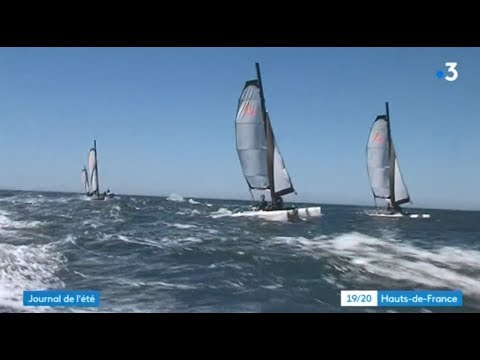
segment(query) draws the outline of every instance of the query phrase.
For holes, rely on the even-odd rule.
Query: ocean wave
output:
[[[463,293],[480,300],[480,251],[451,246],[445,246],[434,249],[427,249],[419,247],[405,241],[400,242],[389,239],[378,238],[355,232],[350,232],[333,236],[319,236],[312,239],[301,237],[278,236],[270,239],[270,245],[276,247],[283,245],[290,247],[293,251],[319,259],[343,259],[346,263],[337,265],[338,274],[351,274],[357,284],[370,282],[372,276],[381,277],[401,283],[408,282],[420,287],[454,289],[461,289]]]
[[[0,307],[4,307],[12,309],[15,311],[48,311],[50,308],[39,307],[25,308],[23,305],[23,291],[28,290],[40,290],[64,288],[64,283],[58,276],[58,272],[66,265],[66,258],[55,248],[55,244],[39,245],[16,245],[0,243]]]

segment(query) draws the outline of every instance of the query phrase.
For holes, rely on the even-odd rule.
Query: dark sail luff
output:
[[[393,150],[390,124],[389,107],[388,102],[385,103],[386,109],[387,129],[388,137],[388,141],[389,163],[389,179],[390,197],[391,203],[394,204],[395,202],[395,175],[394,171],[395,165],[395,155]]]
[[[273,130],[270,122],[267,118],[267,114],[264,95],[259,63],[255,63],[261,103],[262,119],[263,117],[266,140],[267,152],[267,167],[269,183],[269,187],[271,195],[271,200],[273,206],[276,202],[276,198],[274,178],[274,139]]]
[[[285,195],[295,192],[290,176],[287,171],[282,157],[275,139],[275,137],[269,114],[266,109],[264,92],[259,63],[256,63],[257,77],[258,77],[263,117],[265,124],[267,144],[267,154],[268,170],[272,204],[275,204],[276,198]]]

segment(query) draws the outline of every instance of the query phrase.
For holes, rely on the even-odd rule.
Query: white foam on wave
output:
[[[113,220],[113,222],[124,222],[124,220],[121,215],[121,209],[120,205],[115,205],[110,209],[109,214]]]
[[[19,311],[47,311],[51,308],[39,307],[29,307],[27,308],[23,306],[23,290],[43,290],[64,288],[64,283],[57,277],[57,273],[67,261],[62,254],[56,250],[54,244],[40,245],[15,245],[2,243],[0,246],[0,308],[5,307]]]
[[[172,226],[177,228],[180,229],[186,229],[197,228],[197,225],[189,224],[173,223],[175,224],[167,224],[168,226]]]
[[[202,213],[198,210],[196,209],[190,210],[192,209],[184,209],[181,211],[177,211],[176,214],[179,215],[184,215],[189,216],[198,215]]]
[[[17,221],[13,220],[9,217],[9,213],[3,210],[0,210],[0,231],[3,230],[11,230],[28,229],[35,228],[39,226],[44,224],[43,222],[39,221]]]
[[[191,204],[202,204],[200,202],[193,200],[193,198],[190,198],[188,202]]]
[[[82,223],[83,226],[89,226],[95,229],[96,229],[100,226],[103,226],[104,224],[96,218],[94,218],[92,219],[84,220]]]
[[[164,237],[160,239],[156,240],[152,240],[147,238],[133,238],[121,234],[113,236],[119,240],[124,242],[153,247],[162,249],[169,248],[174,248],[179,247],[184,248],[185,245],[189,244],[200,243],[204,241],[200,238],[191,236],[182,238],[176,238]]]
[[[196,286],[184,284],[173,283],[158,281],[154,281],[156,282],[149,282],[148,285],[162,288],[171,289],[190,290],[198,288]]]
[[[211,213],[210,216],[210,217],[215,218],[219,218],[229,216],[230,216],[234,213],[230,210],[225,208],[220,208],[216,211]]]
[[[185,200],[181,195],[175,194],[171,194],[167,197],[166,201],[167,200],[175,202],[184,202]]]
[[[480,251],[452,246],[445,246],[434,249],[425,249],[406,242],[393,241],[369,236],[356,232],[351,232],[330,237],[322,236],[309,239],[302,237],[275,237],[271,239],[270,245],[277,246],[281,244],[290,246],[293,250],[315,258],[331,259],[333,255],[349,262],[349,267],[336,266],[345,275],[351,273],[350,266],[356,267],[362,271],[354,273],[355,278],[349,279],[361,283],[370,281],[371,275],[414,284],[420,288],[424,287],[431,288],[457,289],[476,299],[480,299]]]

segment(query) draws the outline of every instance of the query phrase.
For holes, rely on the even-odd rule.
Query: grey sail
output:
[[[84,187],[86,193],[89,193],[90,191],[89,187],[88,174],[86,168],[83,168],[82,170],[81,177],[82,183]]]
[[[395,156],[394,179],[394,202],[398,205],[410,202],[410,197],[402,176],[397,158],[394,149],[393,151]],[[392,146],[393,148],[393,143]]]
[[[291,179],[285,166],[284,161],[282,157],[277,144],[273,136],[273,144],[274,148],[273,153],[273,171],[275,195],[282,196],[291,193],[295,191],[293,187]],[[271,128],[271,124],[269,115],[267,112],[267,120]],[[271,134],[273,135],[273,130]]]
[[[263,190],[269,190],[272,198],[272,202],[279,196],[285,195],[295,191],[276,142],[268,112],[266,111],[259,67],[257,62],[257,79],[246,82],[241,94],[238,105],[235,123],[236,133],[236,146],[243,172],[250,189]]]
[[[236,134],[236,146],[242,169],[247,182],[251,189],[264,190],[269,189],[269,183],[267,163],[267,146],[265,132],[265,127],[261,107],[260,90],[256,80],[246,83],[239,100],[235,122]]]
[[[367,167],[371,189],[375,197],[380,198],[388,198],[390,195],[390,184],[389,175],[390,165],[388,133],[388,125],[386,116],[381,115],[376,118],[370,131],[367,147]]]
[[[374,122],[370,131],[367,147],[367,166],[370,184],[373,194],[375,198],[389,198],[393,204],[398,205],[410,202],[410,197],[402,175],[393,143],[391,134],[390,123],[390,119],[388,111],[388,103],[386,103],[386,115],[379,115]]]
[[[96,153],[95,149],[92,148],[89,153],[88,160],[88,172],[90,175],[89,181],[90,187],[90,192],[98,192],[98,187],[97,170],[96,157]]]

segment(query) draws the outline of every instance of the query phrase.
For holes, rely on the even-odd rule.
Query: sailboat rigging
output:
[[[100,190],[99,181],[98,164],[97,153],[96,140],[94,140],[93,147],[89,150],[88,159],[88,171],[84,169],[87,178],[88,190],[87,196],[91,197],[95,200],[103,200],[109,197],[115,196],[109,190],[101,195]]]
[[[303,213],[310,208],[310,214],[306,217],[320,216],[320,207],[298,209],[292,208],[286,209],[281,206],[281,197],[295,192],[290,175],[287,170],[275,139],[270,117],[265,104],[265,99],[259,63],[256,64],[257,79],[246,81],[239,99],[235,121],[236,147],[243,173],[250,190],[269,191],[271,198],[270,211],[259,211],[263,213],[270,212],[282,211],[286,214],[290,210],[289,216],[298,212]]]
[[[388,102],[385,102],[386,110],[385,114],[378,115],[374,121],[370,130],[366,149],[367,165],[367,170],[371,189],[374,198],[375,204],[377,199],[384,199],[387,204],[387,210],[376,215],[397,217],[404,215],[400,205],[411,202],[410,195],[400,169],[398,158],[393,142],[391,131],[391,125]]]
[[[274,206],[278,197],[295,192],[290,176],[286,168],[275,139],[268,111],[266,110],[264,94],[259,65],[256,62],[257,79],[246,82],[238,104],[236,122],[236,133],[237,151],[245,178],[250,189],[255,190],[269,190],[272,204]]]

